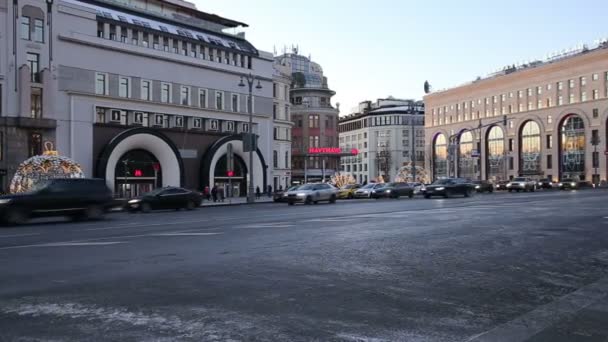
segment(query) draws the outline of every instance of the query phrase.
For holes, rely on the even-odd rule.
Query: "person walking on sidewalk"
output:
[[[258,185],[256,188],[256,199],[260,199],[261,195],[260,187]]]
[[[213,202],[217,202],[217,194],[218,190],[217,185],[214,185],[211,191],[212,199],[213,197]]]
[[[208,201],[210,200],[210,197],[209,186],[205,186],[203,193],[204,194],[204,198]]]
[[[272,197],[272,186],[270,185],[268,185],[267,191],[267,195],[269,198]]]

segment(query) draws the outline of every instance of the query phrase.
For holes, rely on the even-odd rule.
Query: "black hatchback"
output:
[[[183,209],[192,210],[200,206],[203,198],[201,193],[177,187],[165,187],[163,188],[159,188],[145,194],[140,197],[129,200],[126,205],[125,209],[131,212],[140,211],[144,213],[148,213],[152,210],[165,209]]]
[[[22,224],[35,217],[66,216],[76,219],[102,219],[105,213],[113,204],[112,193],[103,179],[71,179],[54,179],[38,182],[31,191],[24,193],[0,196],[0,216],[3,222],[11,224]]]
[[[475,185],[470,182],[469,180],[460,178],[450,178],[438,180],[432,184],[426,187],[424,197],[428,199],[434,196],[440,196],[448,198],[454,195],[462,195],[465,197],[469,197],[473,195],[475,191]]]
[[[371,197],[376,199],[383,198],[391,198],[398,199],[399,197],[406,196],[413,199],[414,193],[414,188],[407,183],[388,183],[383,186],[379,188],[372,190]]]

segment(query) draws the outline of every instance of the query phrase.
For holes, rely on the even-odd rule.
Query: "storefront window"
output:
[[[486,175],[488,180],[495,181],[506,180],[505,161],[505,149],[504,132],[499,126],[493,126],[488,133],[487,140],[486,163]]]
[[[473,136],[471,132],[465,132],[460,135],[459,149],[458,162],[458,176],[462,178],[467,178],[471,179],[476,178],[475,171],[475,160],[472,156],[473,146]]]
[[[560,126],[560,135],[561,139],[560,154],[561,178],[571,178],[579,180],[584,180],[585,176],[585,140],[584,123],[581,117],[577,115],[571,115],[566,118]]]
[[[539,175],[541,172],[541,142],[540,127],[535,121],[527,121],[522,128],[520,136],[520,173],[523,175]]]
[[[433,169],[434,173],[434,179],[443,178],[448,176],[447,163],[447,143],[446,138],[444,134],[440,134],[436,136],[433,148],[434,160],[434,165]]]

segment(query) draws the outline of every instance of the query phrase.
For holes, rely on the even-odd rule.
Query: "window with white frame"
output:
[[[202,108],[207,108],[207,91],[204,89],[199,89],[199,107]]]
[[[224,93],[220,91],[215,91],[215,108],[218,110],[223,110],[224,106]]]
[[[563,105],[563,97],[561,94],[559,97],[558,95],[557,105],[559,106]]]
[[[219,124],[218,120],[214,119],[210,120],[209,121],[209,129],[213,131],[217,131],[219,126]]]
[[[164,115],[162,114],[155,114],[155,122],[154,122],[156,126],[160,126],[160,127],[164,126]]]
[[[166,103],[170,103],[171,101],[172,96],[171,91],[172,85],[168,83],[161,83],[161,102]]]
[[[570,81],[569,79],[569,87],[570,89],[574,88],[575,82],[575,81],[571,79]]]
[[[130,96],[130,79],[127,77],[119,77],[119,96],[125,98],[129,98]]]
[[[587,101],[587,94],[584,90],[582,93],[581,91],[581,102],[583,102]]]
[[[238,112],[239,110],[239,95],[237,94],[232,94],[231,97],[231,108],[233,112]]]
[[[142,80],[141,83],[141,99],[147,101],[151,101],[152,99],[152,91],[151,86],[152,88],[152,84],[150,81],[146,80]]]
[[[599,80],[599,74],[595,73],[592,75],[592,80],[595,81]]]
[[[143,122],[143,116],[144,116],[142,112],[134,112],[133,115],[133,122],[136,124],[142,124]]]
[[[182,116],[175,116],[175,127],[183,127],[184,119],[184,117]]]
[[[570,94],[569,98],[569,102],[570,104],[575,103],[575,98],[574,94]]]
[[[580,84],[581,86],[585,86],[586,84],[586,77],[582,76],[584,77],[580,77]]]
[[[563,81],[562,83],[561,81],[557,83],[558,90],[563,90]]]
[[[232,121],[228,121],[226,124],[226,130],[229,132],[234,132],[234,122]]]
[[[593,91],[593,100],[595,100],[599,99],[599,90],[595,89]]]
[[[197,129],[201,129],[202,127],[202,119],[200,118],[194,118],[193,121],[192,126],[193,124],[193,128]]]
[[[180,99],[180,104],[185,106],[189,106],[190,104],[190,87],[186,86],[181,86]]]
[[[96,94],[101,95],[108,95],[109,90],[108,85],[108,81],[107,83],[108,78],[107,74],[103,73],[96,73]]]
[[[111,110],[111,117],[110,121],[113,122],[121,122],[122,116],[122,114],[120,110]]]

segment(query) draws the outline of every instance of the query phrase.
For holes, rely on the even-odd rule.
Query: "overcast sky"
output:
[[[449,88],[487,74],[498,68],[526,60],[543,59],[548,53],[573,47],[581,43],[592,43],[597,39],[608,37],[608,26],[605,19],[608,8],[608,0],[569,1],[563,0],[523,0],[501,1],[483,0],[441,1],[377,0],[373,1],[353,0],[309,0],[305,1],[249,0],[222,0],[216,1],[194,0],[198,9],[248,23],[247,38],[259,49],[271,52],[276,48],[280,54],[285,46],[298,45],[302,54],[308,56],[321,65],[332,89],[337,92],[332,103],[341,102],[341,115],[346,115],[361,101],[387,97],[422,99],[423,83],[427,78],[435,89]]]

